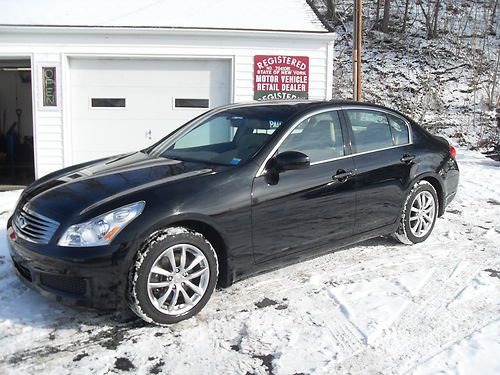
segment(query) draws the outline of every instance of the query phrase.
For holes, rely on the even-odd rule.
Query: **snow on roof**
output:
[[[305,0],[142,0],[88,0],[80,1],[58,0],[0,0],[0,25],[19,26],[69,26],[100,27],[145,27],[239,29],[326,32],[325,28]]]

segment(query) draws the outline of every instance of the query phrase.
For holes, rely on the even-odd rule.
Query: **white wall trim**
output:
[[[325,96],[326,100],[331,100],[333,96],[333,74],[334,52],[334,45],[335,41],[334,40],[330,42],[329,41],[327,48],[327,57],[326,74],[327,80],[326,78]]]
[[[63,162],[64,166],[67,166],[73,164],[72,141],[70,108],[71,108],[71,101],[69,93],[69,89],[71,84],[71,76],[70,72],[69,59],[67,55],[61,52],[62,82],[63,91],[62,94],[62,113],[63,123],[62,127],[63,145]]]
[[[31,70],[31,80],[32,102],[32,111],[33,133],[33,142],[34,168],[35,178],[37,178],[39,172],[38,159],[38,151],[36,146],[37,144],[37,114],[36,107],[37,109],[36,99],[37,91],[35,85],[37,78],[35,72],[34,65],[35,67],[34,58],[35,60],[34,54],[29,55]]]

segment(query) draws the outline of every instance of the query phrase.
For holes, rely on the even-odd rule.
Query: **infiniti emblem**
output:
[[[28,224],[28,223],[24,217],[22,216],[21,215],[18,219],[18,223],[21,229],[24,229]]]

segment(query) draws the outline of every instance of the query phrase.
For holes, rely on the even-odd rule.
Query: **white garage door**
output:
[[[113,59],[72,59],[70,63],[71,75],[70,79],[71,129],[73,164],[102,157],[141,149],[155,142],[187,121],[207,110],[230,102],[231,72],[230,60],[197,60],[177,59],[163,60]]]

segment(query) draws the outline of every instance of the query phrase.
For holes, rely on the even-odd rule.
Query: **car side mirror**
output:
[[[305,154],[301,152],[295,151],[285,151],[275,156],[273,160],[273,167],[279,172],[291,170],[305,169],[310,166],[310,158]]]

